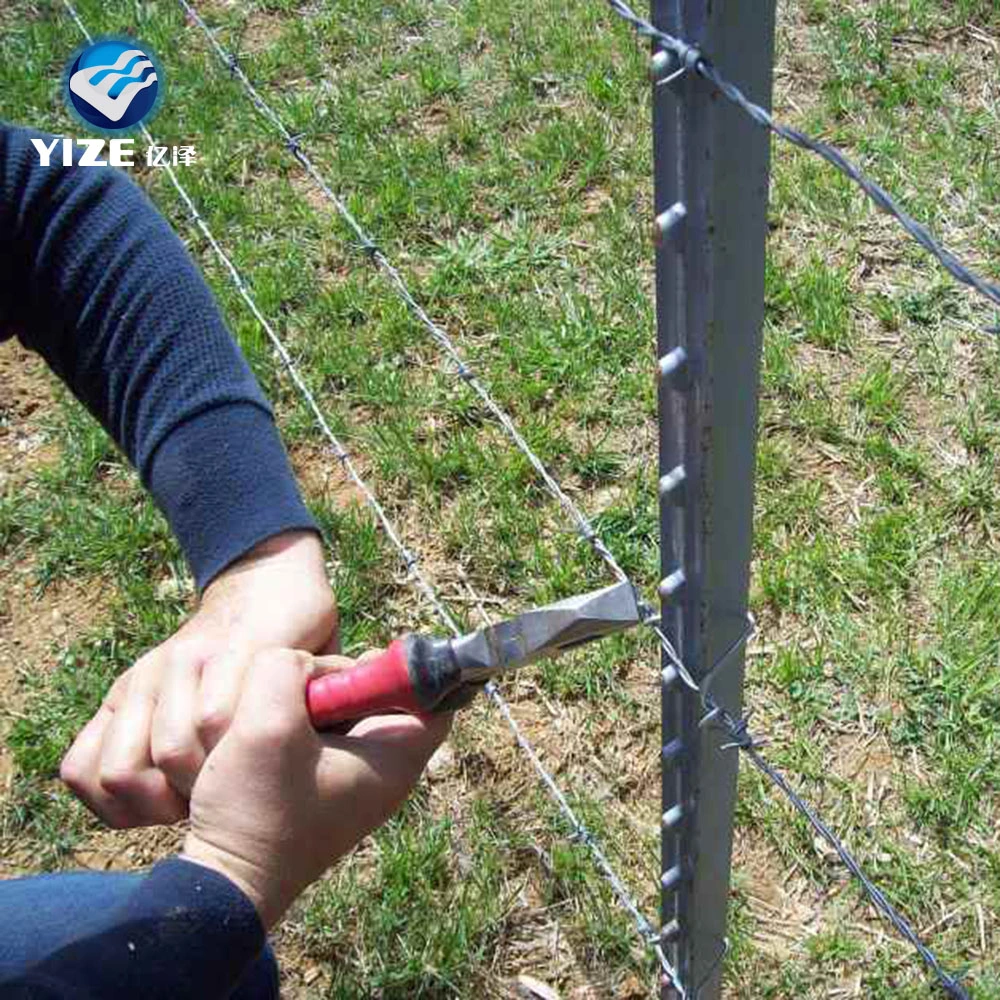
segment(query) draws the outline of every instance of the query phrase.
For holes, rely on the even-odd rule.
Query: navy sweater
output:
[[[25,346],[39,353],[102,424],[138,470],[182,546],[200,588],[258,542],[286,530],[315,528],[298,492],[266,400],[224,324],[212,296],[178,238],[136,185],[114,168],[42,167],[30,138],[52,138],[0,123],[0,339],[16,334]],[[0,984],[0,995],[51,997],[225,997],[260,950],[265,937],[250,901],[226,879],[177,858],[160,865],[136,884],[128,900],[112,914],[96,912],[76,925],[70,939],[41,963]],[[0,928],[4,927],[4,883],[0,881]]]
[[[52,137],[0,124],[0,338],[16,334],[25,346],[39,353],[102,424],[138,470],[183,548],[200,588],[253,545],[284,530],[315,527],[302,502],[266,400],[224,324],[209,289],[176,235],[141,191],[121,171],[111,168],[42,166],[30,139]]]

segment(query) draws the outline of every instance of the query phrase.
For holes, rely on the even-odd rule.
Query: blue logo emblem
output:
[[[104,133],[121,133],[137,127],[157,110],[162,93],[162,76],[158,71],[158,64],[148,47],[128,37],[101,38],[82,47],[69,62],[65,78],[66,96],[70,108],[85,125]]]

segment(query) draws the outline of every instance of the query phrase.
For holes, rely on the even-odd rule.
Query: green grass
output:
[[[413,804],[376,835],[372,847],[373,859],[352,859],[313,894],[304,918],[304,934],[309,945],[334,957],[334,972],[328,995],[341,999],[374,993],[389,998],[457,996],[468,992],[502,933],[504,919],[517,889],[505,885],[501,852],[507,848],[483,802],[472,802],[472,818],[459,837],[451,821],[433,819]]]
[[[994,960],[1000,938],[1000,745],[997,444],[1000,440],[1000,347],[977,331],[997,318],[950,282],[843,178],[803,151],[774,148],[752,594],[765,651],[750,661],[746,695],[783,766],[954,968],[967,968],[977,1000],[1000,997]],[[274,1],[204,6],[204,12],[361,221],[395,262],[559,480],[576,495],[624,567],[652,594],[658,572],[648,110],[643,48],[592,0],[564,4]],[[170,93],[151,130],[161,143],[194,143],[201,157],[181,177],[296,358],[333,426],[463,622],[477,619],[470,586],[496,615],[604,583],[607,577],[519,454],[376,273],[173,3],[79,2],[92,33],[129,29],[159,49]],[[488,714],[477,709],[455,734],[459,767],[304,900],[279,945],[291,968],[314,963],[323,973],[303,996],[493,996],[521,970],[545,979],[550,969],[532,964],[536,939],[568,941],[550,967],[560,986],[616,997],[653,978],[620,911]],[[992,0],[794,0],[780,16],[778,109],[784,119],[836,142],[959,252],[998,278],[996,143],[996,55],[975,34],[1000,35],[1000,14]],[[186,601],[161,585],[184,574],[180,552],[121,458],[69,398],[42,421],[59,459],[0,496],[0,572],[29,563],[40,591],[71,579],[101,590],[104,618],[33,671],[8,739],[18,775],[0,814],[0,835],[34,853],[40,867],[66,866],[94,828],[53,782],[59,756],[115,674],[182,620]],[[919,965],[895,938],[875,936],[872,915],[755,773],[741,773],[729,985],[733,996],[818,998],[857,978],[862,995],[888,999],[933,996]],[[519,694],[536,738],[650,914],[656,909],[658,746],[654,649],[632,635],[537,668]],[[391,548],[368,511],[312,490],[306,496],[327,532],[347,651],[379,645],[401,629],[438,627],[406,586]],[[71,132],[55,84],[79,36],[58,3],[14,0],[0,12],[0,116]],[[146,170],[140,180],[192,249],[276,409],[290,450],[331,466],[310,415],[285,380],[263,335],[160,172]],[[794,915],[793,895],[818,919],[781,953],[770,946],[755,893],[762,879]],[[887,757],[852,774],[849,756],[867,739]]]

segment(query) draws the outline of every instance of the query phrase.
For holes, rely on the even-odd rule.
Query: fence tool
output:
[[[319,728],[372,715],[398,711],[421,714],[464,706],[484,683],[508,671],[637,625],[641,619],[635,591],[628,581],[596,591],[572,597],[455,638],[433,638],[410,633],[393,641],[385,651],[349,670],[312,679],[307,687],[307,702],[312,721]]]

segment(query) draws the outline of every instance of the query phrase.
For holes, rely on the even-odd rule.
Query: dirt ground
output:
[[[40,600],[33,600],[30,565],[7,570],[0,596],[0,792],[5,792],[13,779],[11,756],[4,737],[21,704],[20,677],[48,654],[55,631],[70,635],[86,605],[78,599],[61,601],[51,594]],[[46,443],[42,422],[44,412],[54,401],[50,379],[42,362],[12,340],[0,345],[0,495],[18,488],[34,470],[54,460],[53,450]],[[8,855],[0,857],[0,874],[11,874],[17,867]]]

